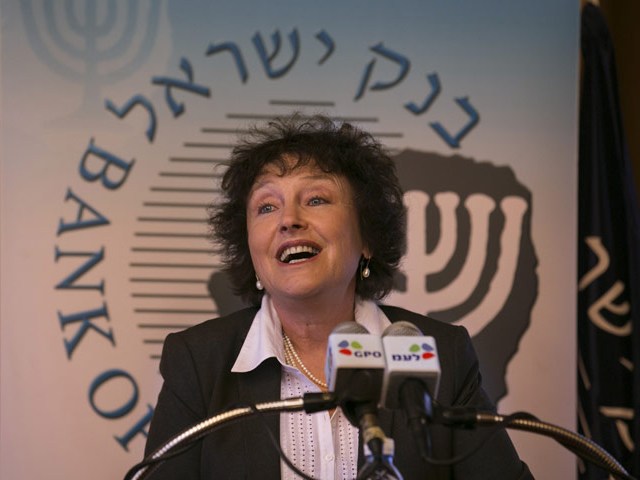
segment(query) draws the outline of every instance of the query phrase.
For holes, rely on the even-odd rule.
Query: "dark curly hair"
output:
[[[246,206],[249,193],[256,179],[267,165],[274,164],[285,174],[292,169],[311,164],[328,173],[340,175],[348,180],[352,188],[362,239],[372,253],[369,264],[370,276],[364,280],[356,274],[356,293],[363,298],[380,300],[392,289],[394,276],[406,247],[406,213],[403,203],[403,194],[396,173],[395,164],[383,147],[369,134],[347,123],[337,124],[325,116],[304,117],[299,114],[271,120],[264,128],[252,127],[247,135],[234,148],[221,184],[224,200],[209,207],[209,223],[212,239],[222,257],[225,272],[230,276],[234,292],[253,304],[260,303],[263,293],[255,288],[256,277],[249,250],[246,220]],[[291,166],[282,159],[286,156],[297,158],[297,162]]]

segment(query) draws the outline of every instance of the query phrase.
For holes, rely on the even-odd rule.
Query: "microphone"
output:
[[[392,324],[386,328],[382,335],[382,341],[386,362],[386,366],[381,404],[388,408],[402,408],[406,413],[409,426],[412,432],[420,453],[423,458],[430,456],[430,439],[427,427],[429,420],[433,417],[432,400],[437,395],[440,376],[440,367],[435,339],[429,336],[424,336],[418,327],[408,321],[399,321]]]
[[[393,323],[386,328],[382,335],[382,343],[384,351],[386,368],[382,396],[382,404],[388,408],[397,408],[399,404],[400,385],[410,378],[417,379],[421,381],[429,395],[433,398],[437,395],[441,370],[438,357],[435,339],[430,336],[425,336],[417,326],[407,321],[399,321]]]
[[[355,322],[344,322],[337,325],[329,336],[325,372],[329,389],[335,394],[337,401],[348,420],[355,426],[361,429],[364,442],[369,447],[376,458],[381,458],[385,435],[378,423],[377,412],[381,396],[385,365],[381,339],[369,333],[366,328]]]

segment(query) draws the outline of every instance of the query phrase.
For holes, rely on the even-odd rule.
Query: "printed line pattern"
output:
[[[333,101],[305,99],[301,100],[275,99],[269,101],[269,112],[229,112],[219,125],[209,125],[199,128],[192,138],[185,139],[180,153],[169,157],[151,186],[142,204],[141,212],[137,219],[130,252],[129,269],[129,281],[134,321],[142,336],[142,347],[151,360],[159,360],[164,339],[167,334],[184,329],[218,315],[210,290],[210,276],[220,268],[220,261],[215,256],[209,240],[208,210],[218,199],[221,193],[219,185],[232,149],[239,136],[249,132],[248,125],[295,111],[308,116],[322,109],[333,109],[336,105]],[[346,121],[356,124],[364,123],[369,131],[379,122],[378,117],[353,115],[331,117],[337,121]],[[402,132],[379,131],[372,134],[381,141],[402,140]]]
[[[137,219],[130,252],[129,271],[130,295],[133,307],[133,317],[142,337],[142,348],[151,360],[159,360],[165,336],[219,315],[209,292],[209,276],[220,267],[209,240],[208,208],[215,203],[220,194],[219,183],[224,171],[224,163],[229,156],[238,129],[230,127],[201,129],[197,135],[201,138],[185,140],[179,155],[169,157],[150,187],[142,205],[141,212]]]

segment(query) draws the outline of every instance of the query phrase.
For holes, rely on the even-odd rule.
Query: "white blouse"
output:
[[[295,466],[307,475],[317,479],[340,480],[350,480],[357,477],[358,444],[358,429],[352,425],[338,407],[331,416],[326,412],[310,414],[303,412],[288,412],[280,414],[280,442],[283,452]],[[231,372],[247,372],[254,369],[267,358],[276,357],[282,365],[282,372],[280,393],[282,398],[301,397],[308,392],[320,392],[319,388],[294,366],[286,364],[285,359],[281,323],[268,295],[264,295],[261,307],[254,320]],[[355,315],[356,321],[364,326],[371,334],[380,335],[391,322],[373,301],[357,301]],[[281,461],[281,479],[292,480],[300,478]],[[255,448],[272,448],[269,444]]]

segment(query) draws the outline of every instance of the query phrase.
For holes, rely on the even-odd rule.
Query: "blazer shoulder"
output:
[[[229,372],[239,352],[257,311],[257,308],[248,308],[229,315],[209,320],[178,332],[169,334],[164,341],[163,350],[160,362],[160,370],[166,382],[178,384],[175,390],[188,391],[195,383],[201,386],[204,402],[208,404],[215,381]],[[189,374],[193,377],[188,380]]]

